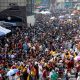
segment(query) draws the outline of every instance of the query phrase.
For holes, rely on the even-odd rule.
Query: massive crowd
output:
[[[54,20],[50,20],[50,16],[48,16],[38,15],[36,18],[36,22],[34,26],[30,26],[32,25],[26,27],[24,26],[20,27],[16,27],[16,28],[10,36],[5,36],[3,40],[0,40],[0,80],[80,80],[80,57],[78,60],[74,60],[76,56],[80,56],[80,23],[79,19],[63,19],[55,18]],[[19,71],[14,74],[7,76],[7,72],[11,69],[18,69]]]

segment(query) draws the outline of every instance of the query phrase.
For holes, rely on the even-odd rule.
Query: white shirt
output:
[[[43,66],[39,65],[39,74],[42,74],[42,67]]]
[[[78,76],[77,80],[80,80],[80,76]]]
[[[11,57],[12,59],[15,58],[15,55],[12,54]]]

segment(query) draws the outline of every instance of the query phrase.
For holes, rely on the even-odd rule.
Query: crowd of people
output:
[[[26,27],[24,26],[20,27],[16,27],[16,28],[11,35],[7,37],[6,35],[4,38],[4,40],[0,40],[0,80],[80,80],[80,57],[79,60],[75,60],[76,55],[77,56],[80,56],[80,22],[79,18],[77,19],[63,19],[55,18],[54,20],[50,20],[50,16],[48,15],[38,15],[36,18],[36,22],[34,26],[30,26],[32,25]],[[7,73],[10,69],[18,69],[19,71],[12,75],[8,76],[6,75]]]

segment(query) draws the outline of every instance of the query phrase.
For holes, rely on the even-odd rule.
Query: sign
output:
[[[27,16],[27,22],[28,26],[31,26],[29,25],[34,26],[35,22],[35,16],[33,15],[31,16]]]

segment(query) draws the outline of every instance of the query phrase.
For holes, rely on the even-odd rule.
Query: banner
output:
[[[31,26],[29,25],[34,26],[35,22],[35,16],[33,15],[31,16],[27,16],[27,22],[28,26]]]

